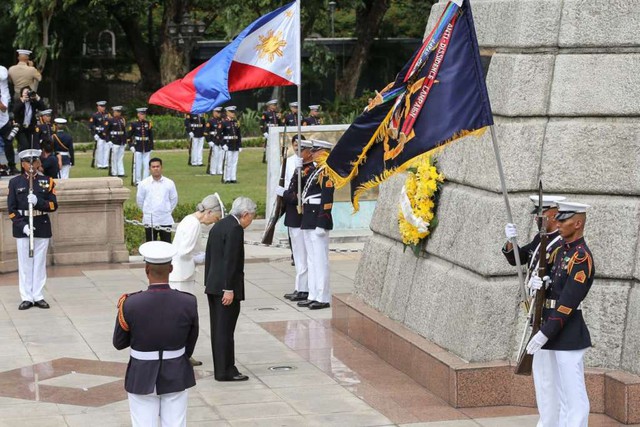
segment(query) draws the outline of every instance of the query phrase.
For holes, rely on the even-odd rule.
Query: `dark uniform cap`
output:
[[[555,218],[559,221],[562,221],[570,218],[578,213],[586,213],[586,210],[591,206],[585,204],[579,203],[558,201],[560,202],[557,202],[558,206],[558,213]]]

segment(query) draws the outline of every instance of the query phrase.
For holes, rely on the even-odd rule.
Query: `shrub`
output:
[[[247,109],[242,112],[240,120],[239,119],[241,134],[245,137],[253,137],[258,136],[262,134],[260,127],[260,115],[257,110]]]

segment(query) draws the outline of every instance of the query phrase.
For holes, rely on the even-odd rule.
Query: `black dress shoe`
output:
[[[308,308],[313,310],[320,309],[328,308],[330,307],[330,303],[312,302],[312,303],[308,305]]]
[[[311,304],[315,302],[316,301],[310,300],[305,300],[297,303],[297,306],[302,307],[307,307]]]
[[[238,381],[246,381],[250,378],[248,376],[239,373],[239,374],[232,376],[233,377],[216,378],[217,381],[225,382]]]
[[[33,303],[36,306],[42,309],[49,309],[50,307],[50,305],[43,299],[44,300],[40,300]]]
[[[285,294],[284,297],[284,298],[289,300],[293,300],[293,299],[298,293],[299,292],[294,290],[294,292]]]
[[[33,303],[29,301],[22,301],[19,306],[18,309],[21,310],[25,310],[31,308],[33,305]]]
[[[290,300],[293,301],[304,301],[308,299],[309,292],[298,292],[298,293],[295,297]]]

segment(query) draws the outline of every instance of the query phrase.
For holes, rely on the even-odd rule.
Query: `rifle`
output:
[[[227,151],[224,151],[221,145],[221,153],[223,157],[222,168],[221,181],[224,185],[225,181],[225,172],[227,160]]]
[[[284,213],[284,205],[282,196],[277,196],[266,228],[263,234],[261,244],[272,245],[276,225],[279,219]],[[286,133],[286,124],[282,136],[281,158],[282,162],[279,181],[279,186],[284,187],[285,183],[286,165],[286,154],[287,150]]]
[[[108,160],[109,168],[109,172],[108,172],[110,176],[114,176],[117,175],[117,171],[114,171],[113,166],[113,158],[114,160],[113,153],[113,145],[111,146],[109,146],[109,156]]]
[[[189,136],[188,137],[189,144],[188,147],[188,160],[187,165],[190,166],[191,164],[191,152],[192,148],[193,140],[194,139]]]
[[[528,317],[522,339],[520,344],[519,355],[515,370],[515,374],[520,375],[531,375],[532,369],[533,355],[526,353],[525,339],[530,328],[529,338],[526,341],[527,345],[531,339],[540,329],[542,321],[543,307],[546,296],[546,290],[544,284],[535,294],[533,298],[533,303],[530,307]],[[539,183],[539,199],[538,212],[536,217],[539,228],[540,243],[538,252],[539,256],[538,269],[537,273],[539,277],[543,277],[547,275],[547,249],[548,239],[546,227],[547,218],[543,214],[543,199],[542,180]]]
[[[29,257],[33,259],[34,253],[34,227],[33,222],[34,218],[33,211],[33,206],[30,202],[28,208],[29,236]],[[33,178],[34,174],[33,165],[33,157],[31,157],[29,168],[29,185],[28,194],[31,195],[33,194]]]
[[[93,148],[92,153],[92,155],[91,168],[95,168],[95,163],[96,151],[98,142],[96,141]]]
[[[214,147],[210,147],[210,148],[207,161],[207,165],[206,169],[208,175],[209,174],[213,175],[213,173],[211,173],[211,162],[212,160]],[[211,142],[210,140],[209,142]]]

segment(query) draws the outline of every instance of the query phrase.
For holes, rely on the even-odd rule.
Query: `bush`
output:
[[[241,119],[239,120],[241,133],[244,137],[255,137],[261,135],[262,133],[260,126],[260,115],[257,110],[247,109],[242,112]]]
[[[153,124],[154,138],[155,140],[178,139],[182,139],[187,140],[186,131],[184,123],[184,117],[168,115],[158,115],[156,116],[150,116],[149,119]]]

